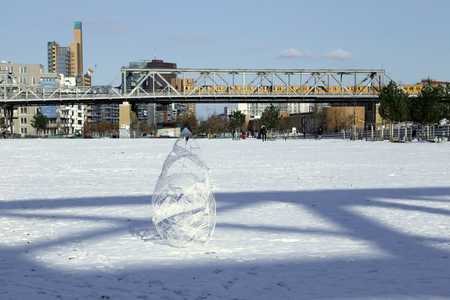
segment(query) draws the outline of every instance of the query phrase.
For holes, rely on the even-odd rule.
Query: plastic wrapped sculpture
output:
[[[177,247],[186,247],[192,244],[205,244],[212,236],[215,228],[216,218],[216,204],[210,181],[210,173],[195,139],[191,138],[191,133],[188,128],[184,128],[165,161],[162,170],[155,187],[152,199],[153,217],[153,222],[160,236],[172,246]]]

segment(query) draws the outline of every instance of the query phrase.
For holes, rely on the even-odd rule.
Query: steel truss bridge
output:
[[[11,106],[35,105],[94,104],[122,103],[126,101],[132,103],[286,103],[290,102],[321,103],[370,102],[377,101],[379,92],[382,86],[393,80],[382,70],[345,69],[341,70],[323,69],[167,69],[143,69],[123,68],[112,82],[118,82],[120,77],[120,84],[117,88],[111,85],[83,87],[35,87],[25,84],[21,84],[17,74],[12,74],[5,71],[0,71],[0,104]]]

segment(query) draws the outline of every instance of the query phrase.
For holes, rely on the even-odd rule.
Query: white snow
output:
[[[263,142],[259,140],[197,140],[209,167],[217,204],[217,225],[212,239],[206,245],[183,248],[171,248],[159,237],[152,223],[151,196],[163,164],[175,141],[171,139],[115,139],[77,140],[0,140],[0,299],[307,299],[450,299],[450,143],[401,143],[330,140],[296,140]]]

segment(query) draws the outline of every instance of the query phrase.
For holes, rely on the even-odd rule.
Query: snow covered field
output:
[[[142,139],[130,140],[102,139],[98,140],[0,140],[0,299],[307,299],[450,299],[450,143],[401,143],[330,140],[295,140],[268,142],[252,139],[240,140],[198,140],[212,175],[217,204],[217,226],[212,240],[207,245],[172,249],[159,238],[152,223],[151,196],[163,163],[175,140],[166,139]]]

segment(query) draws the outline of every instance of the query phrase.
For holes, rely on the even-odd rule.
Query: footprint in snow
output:
[[[229,288],[235,284],[238,279],[239,278],[234,278],[228,281],[224,284],[222,284],[224,288],[228,290]]]
[[[288,285],[284,282],[282,281],[280,281],[276,284],[279,286],[283,288],[285,288],[290,291],[291,290]]]

